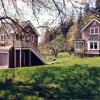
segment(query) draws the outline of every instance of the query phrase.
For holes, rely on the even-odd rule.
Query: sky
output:
[[[28,4],[22,2],[22,0],[17,0],[17,5],[19,9],[17,10],[19,11],[21,15],[19,16],[17,15],[15,9],[14,9],[12,4],[11,4],[10,0],[3,0],[5,1],[5,5],[7,9],[9,15],[13,15],[11,16],[19,18],[22,20],[24,19],[25,20],[31,20],[31,21],[34,25],[34,26],[38,27],[37,26],[44,24],[48,21],[49,23],[51,20],[51,23],[53,19],[57,19],[56,15],[57,17],[57,12],[53,11],[54,10],[50,11],[47,11],[44,9],[41,10],[39,14],[37,14],[37,15],[39,22],[38,24],[38,20],[37,22],[36,18],[34,18],[32,11],[32,9],[28,6],[30,5],[26,5]],[[72,4],[69,2],[67,1],[69,0],[65,0],[66,2],[67,8],[66,6],[67,14],[70,15],[69,11],[70,13],[72,9]],[[80,4],[87,2],[85,1],[90,1],[88,0],[71,0],[73,4],[74,4],[78,7],[79,7],[81,6],[77,3],[81,3]],[[58,2],[64,1],[62,0],[54,0]],[[0,12],[4,11],[2,10],[4,9],[0,9]],[[53,23],[56,24],[56,23],[57,22]],[[94,1],[96,0],[91,0]]]
[[[57,17],[58,13],[54,11],[49,11],[49,12],[43,9],[41,10],[41,14],[37,14],[37,15],[39,22],[38,24],[38,21],[36,19],[36,17],[35,19],[32,13],[32,10],[24,3],[21,2],[21,0],[19,0],[18,5],[19,8],[23,10],[21,11],[25,12],[23,13],[24,17],[24,19],[29,20],[31,20],[34,25],[34,26],[38,27],[40,24],[40,26],[44,24],[48,21],[50,23],[51,23],[54,25],[58,24],[58,20],[60,19],[57,19]],[[69,16],[72,10],[72,4],[69,2],[67,1],[69,0],[65,0],[66,2],[67,8],[66,6],[67,11],[67,15]],[[72,3],[76,5],[78,7],[80,7],[80,4],[84,3],[88,1],[91,1],[89,0],[72,0]],[[63,0],[55,0],[58,2],[63,1]],[[93,6],[96,4],[92,3],[92,4],[94,4],[89,6]],[[96,0],[90,0],[94,2]],[[54,19],[56,19],[56,21],[54,21],[52,20]],[[82,4],[81,7],[83,7]],[[53,23],[52,22],[52,21],[55,22]],[[22,18],[23,20],[23,17]]]
[[[13,17],[14,19],[16,17],[24,21],[25,20],[30,20],[35,27],[36,27],[47,24],[47,20],[49,24],[51,23],[53,27],[53,25],[57,25],[59,22],[59,18],[57,17],[58,13],[56,11],[52,10],[53,11],[48,11],[44,9],[41,10],[39,14],[37,14],[38,22],[35,17],[34,19],[34,17],[32,11],[32,9],[28,6],[30,5],[26,5],[28,4],[22,2],[22,0],[17,0],[17,5],[19,9],[18,10],[20,14],[20,16],[17,15],[15,9],[14,9],[12,4],[9,2],[7,2],[7,0],[5,0],[5,5],[7,9],[8,13],[8,15]],[[70,2],[67,1],[69,0],[66,0],[66,5],[67,5],[66,9],[67,11],[67,15],[70,15],[70,13],[68,13],[72,11],[72,6]],[[72,0],[72,4],[73,2],[77,7],[81,7],[80,6],[77,2],[78,1],[80,4],[86,2],[84,1],[88,1],[89,0]],[[2,11],[3,13],[3,9],[0,9],[1,15],[3,14]],[[63,1],[61,0],[55,0],[58,2]],[[94,1],[96,0],[91,0]],[[11,0],[8,0],[9,1]]]

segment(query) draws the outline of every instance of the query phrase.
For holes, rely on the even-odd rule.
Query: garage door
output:
[[[7,60],[8,57],[8,53],[0,53],[0,66],[8,66],[8,60],[7,62],[8,58]]]

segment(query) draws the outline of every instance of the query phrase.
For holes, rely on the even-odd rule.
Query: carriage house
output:
[[[82,34],[81,38],[80,38],[76,40],[75,40],[74,44],[75,52],[78,53],[80,52],[91,55],[100,55],[100,21],[99,21],[95,19],[94,19],[86,25],[82,30]]]
[[[30,21],[26,21],[24,22],[19,23],[22,28],[23,29],[27,32],[26,33],[22,31],[19,27],[15,28],[15,30],[17,30],[15,34],[14,28],[13,30],[11,26],[12,25],[7,24],[6,23],[4,27],[3,25],[0,31],[0,68],[6,68],[23,67],[27,66],[41,65],[45,63],[44,60],[38,50],[38,38],[39,34],[38,33]]]

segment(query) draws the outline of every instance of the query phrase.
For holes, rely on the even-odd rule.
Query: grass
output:
[[[68,53],[62,52],[64,53],[59,53],[57,57],[49,56],[47,57],[48,59],[52,64],[45,65],[36,67],[35,66],[33,67],[17,68],[13,69],[4,69],[0,70],[0,99],[3,100],[47,100],[52,100],[50,99],[59,100],[66,100],[66,98],[71,99],[80,99],[78,100],[85,99],[92,99],[99,100],[100,96],[100,57],[92,57],[82,58],[71,55],[68,54]]]
[[[77,56],[71,55],[65,52],[61,53],[59,53],[57,57],[55,59],[57,60],[53,61],[51,59],[52,64],[48,66],[61,66],[65,67],[72,66],[76,64],[85,65],[94,66],[98,66],[99,68],[100,64],[100,57],[87,57],[81,58]],[[54,58],[53,57],[53,59],[54,59]],[[46,64],[46,66],[47,66],[47,65]]]

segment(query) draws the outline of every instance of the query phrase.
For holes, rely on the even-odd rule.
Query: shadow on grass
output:
[[[0,100],[10,100],[8,99],[13,100],[19,100],[17,99],[22,100],[23,100],[25,96],[34,96],[35,95],[36,97],[36,94],[34,90],[32,88],[32,84],[26,84],[21,82],[13,83],[7,82],[3,82],[5,83],[0,83],[0,88],[1,94],[0,92],[1,96],[0,94]]]
[[[47,87],[43,86],[42,81],[43,83],[43,81],[46,77],[47,76],[43,74],[41,80],[39,76],[38,79],[37,78],[36,80],[34,76],[35,81],[35,82],[30,83],[20,82],[21,81],[14,82],[14,77],[11,76],[10,78],[5,78],[5,81],[4,82],[0,82],[0,100],[28,100],[27,98],[28,96],[30,100],[30,98],[33,100],[39,100],[40,97],[41,99],[42,100],[44,98],[48,97],[49,92],[50,93]],[[53,80],[52,78],[51,80]]]
[[[22,74],[23,75],[29,80],[25,81],[27,80],[22,80],[25,82],[21,82],[21,80],[16,81],[16,75],[19,75],[17,74],[15,75],[9,72],[4,78],[4,81],[1,81],[0,84],[0,100],[38,100],[41,98],[47,100],[65,100],[74,99],[85,100],[90,99],[95,100],[99,100],[100,96],[100,68],[98,67],[89,67],[85,65],[76,65],[69,68],[63,68],[53,67],[48,68],[44,67],[45,68],[40,68],[37,70],[33,72],[28,72],[28,74],[26,77],[26,73]],[[34,98],[35,96],[35,99]]]

